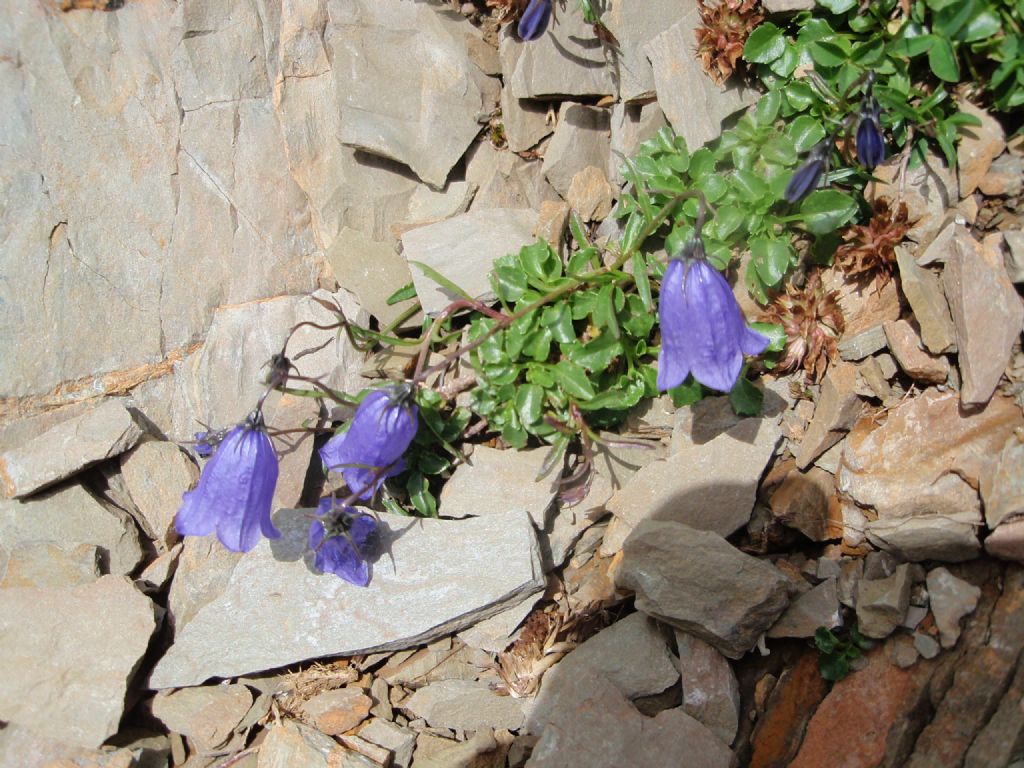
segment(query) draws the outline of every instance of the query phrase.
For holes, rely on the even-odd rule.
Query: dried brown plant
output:
[[[697,42],[697,54],[705,70],[714,82],[723,85],[735,70],[747,39],[753,29],[765,19],[758,0],[721,0],[717,3],[701,0],[698,5],[702,24],[695,31]]]
[[[811,380],[818,381],[822,378],[830,361],[838,355],[838,341],[845,328],[845,320],[838,302],[838,292],[826,291],[822,284],[820,271],[814,271],[808,277],[803,287],[787,286],[785,293],[777,297],[767,309],[762,319],[766,322],[782,324],[787,337],[784,355],[776,370],[786,372],[802,368]]]
[[[843,234],[844,244],[837,249],[834,262],[846,275],[859,281],[866,281],[879,274],[883,286],[892,276],[896,267],[895,247],[903,242],[910,227],[906,203],[901,202],[895,211],[891,209],[889,200],[883,198],[876,201],[874,214],[866,225],[851,225]]]

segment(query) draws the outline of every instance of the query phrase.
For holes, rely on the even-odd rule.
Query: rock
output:
[[[658,0],[654,2],[638,0],[615,0],[601,15],[601,21],[619,42],[619,50],[615,63],[619,84],[619,102],[629,102],[649,99],[655,96],[655,85],[654,74],[645,51],[646,46],[661,32],[682,19],[698,5],[692,0],[680,3],[669,0]]]
[[[943,275],[943,285],[949,304],[956,332],[962,382],[961,398],[964,404],[983,404],[991,397],[1008,363],[1014,342],[1019,338],[1024,320],[1024,307],[1001,262],[991,264],[977,242],[967,234],[957,238],[955,253],[947,262]]]
[[[750,763],[751,768],[763,768],[788,765],[799,749],[806,727],[817,707],[828,691],[828,684],[820,675],[817,653],[803,652],[794,666],[784,671],[768,696],[763,713],[756,722],[751,739],[752,752]]]
[[[416,266],[415,262],[422,262],[453,282],[471,296],[486,301],[494,299],[488,277],[494,261],[509,253],[516,253],[533,239],[532,230],[537,215],[530,211],[506,209],[474,210],[453,218],[406,232],[402,238],[404,254],[409,263],[417,293],[425,312],[435,316],[459,297],[436,283]]]
[[[338,736],[351,730],[364,721],[369,715],[373,700],[359,688],[347,687],[321,692],[301,704],[301,712],[313,722],[318,730],[330,736]]]
[[[921,662],[908,669],[900,669],[892,665],[884,652],[869,654],[867,666],[837,682],[818,707],[808,725],[805,737],[796,756],[789,765],[795,768],[809,768],[826,764],[854,768],[901,765],[913,742],[913,737],[929,714],[929,683],[934,667],[933,662]],[[836,753],[836,736],[841,733],[858,734],[857,749]]]
[[[995,159],[978,185],[979,190],[986,196],[996,196],[1011,197],[1019,195],[1024,188],[1024,182],[1021,177],[1024,173],[1024,158],[1008,154],[1003,154]]]
[[[389,325],[410,306],[411,300],[388,305],[385,299],[412,280],[409,266],[391,243],[376,241],[362,232],[344,226],[326,253],[338,283],[357,297],[361,306],[378,319],[382,327]]]
[[[1004,266],[1011,281],[1016,284],[1024,283],[1024,230],[1012,230],[1003,233],[1007,248],[1004,260]]]
[[[66,588],[16,588],[0,590],[0,676],[5,682],[0,694],[0,719],[26,727],[42,736],[82,747],[97,747],[117,731],[124,708],[127,688],[146,651],[156,625],[152,602],[138,592],[126,577],[109,575],[87,584]]]
[[[259,748],[259,758],[255,768],[379,768],[379,763],[353,750],[347,749],[327,735],[293,720],[281,720],[267,729],[266,736]]]
[[[143,593],[151,595],[163,591],[174,575],[183,546],[180,542],[166,552],[160,555],[145,567],[136,580],[136,585]]]
[[[502,124],[509,149],[513,152],[523,152],[535,146],[544,138],[552,133],[553,127],[548,120],[549,106],[547,102],[516,98],[512,93],[510,88],[503,88],[501,94],[501,110]]]
[[[225,686],[210,686],[158,692],[152,702],[152,712],[170,731],[186,736],[194,742],[200,752],[212,751],[226,743],[253,704],[253,697],[246,685],[234,684]]]
[[[527,599],[517,605],[513,606],[475,624],[459,633],[458,638],[471,647],[495,653],[505,650],[513,640],[511,636],[527,616],[533,609],[536,600]]]
[[[466,158],[466,179],[480,187],[473,201],[472,210],[499,209],[529,209],[538,210],[543,202],[548,200],[560,202],[561,198],[543,176],[543,162],[536,160],[529,161],[512,152],[496,150],[489,142],[479,142],[470,148]]]
[[[557,124],[552,138],[545,152],[543,164],[543,173],[553,188],[568,201],[570,188],[574,178],[578,173],[591,166],[601,169],[607,166],[610,144],[610,114],[608,110],[564,101],[559,111]]]
[[[906,669],[912,666],[918,660],[919,656],[918,652],[911,637],[904,634],[900,634],[893,637],[888,644],[889,655],[893,663],[900,669]]]
[[[871,524],[871,530],[881,537],[905,525],[909,531],[934,524],[957,540],[969,544],[966,538],[982,518],[976,489],[982,477],[992,471],[1002,445],[1019,422],[1020,412],[1004,398],[994,397],[985,408],[972,412],[962,411],[957,393],[942,393],[932,389],[892,409],[885,424],[877,428],[868,420],[861,421],[848,436],[837,480],[838,489],[858,504],[876,509],[879,519]],[[976,549],[957,547],[968,558]]]
[[[690,422],[682,421],[673,434],[673,454],[666,459],[653,462],[642,468],[607,502],[607,509],[634,528],[643,520],[672,520],[700,530],[713,531],[725,537],[745,525],[750,518],[760,477],[780,438],[777,420],[770,418],[740,418],[733,415],[727,398],[712,398],[695,407]]]
[[[980,490],[984,505],[986,523],[990,529],[995,529],[1005,520],[1024,514],[1024,431],[1018,429],[1008,437],[991,472],[982,476]]]
[[[413,732],[394,723],[378,718],[374,718],[358,732],[360,737],[391,751],[392,755],[392,764],[401,768],[409,768],[411,763],[416,742],[416,737]]]
[[[978,734],[968,749],[964,763],[965,768],[984,768],[991,766],[1012,764],[1014,753],[1019,755],[1021,745],[1024,740],[1024,715],[1020,703],[1024,698],[1024,664],[1018,660],[1016,673],[992,716]]]
[[[339,139],[343,144],[407,164],[421,179],[435,187],[443,187],[449,172],[479,132],[478,118],[487,113],[486,98],[476,76],[484,77],[470,62],[465,41],[456,39],[447,25],[432,8],[393,0],[361,0],[332,6],[329,39],[332,69],[345,75],[336,80],[341,111]],[[395,77],[393,55],[397,45],[404,51],[403,77]],[[443,114],[443,122],[434,118]]]
[[[9,553],[0,552],[0,557],[6,554],[6,566],[0,565],[0,588],[25,587],[70,587],[93,582],[101,576],[99,548],[93,544],[78,544],[66,550],[52,543],[37,543],[29,542],[14,547]]]
[[[180,538],[174,529],[174,518],[182,502],[182,495],[193,488],[199,476],[196,466],[180,448],[173,443],[160,441],[146,441],[121,458],[121,473],[132,500],[148,528],[147,532],[165,552]]]
[[[703,641],[691,635],[677,631],[675,635],[679,654],[678,660],[683,692],[682,710],[707,727],[726,745],[732,744],[737,732],[740,708],[740,694],[737,680],[730,664],[718,651]]]
[[[96,463],[119,455],[132,447],[142,435],[142,430],[120,399],[109,399],[87,412],[55,427],[15,449],[0,454],[0,486],[5,498],[23,498],[54,484]]]
[[[823,381],[815,405],[814,415],[800,444],[795,451],[797,465],[802,471],[808,468],[814,460],[840,440],[856,421],[862,409],[862,403],[855,392],[857,369],[851,364],[839,362],[830,366]]]
[[[464,680],[475,680],[480,670],[465,661],[464,649],[457,648],[453,650],[452,638],[444,637],[412,653],[407,658],[402,655],[395,655],[377,671],[377,675],[393,686],[401,685],[416,688],[428,682],[453,679]]]
[[[651,719],[641,715],[613,684],[595,672],[588,672],[577,681],[579,695],[551,712],[551,720],[545,723],[531,723],[531,732],[540,733],[540,739],[526,765],[530,768],[553,768],[557,766],[584,765],[595,768],[641,765],[656,768],[685,765],[695,768],[728,768],[733,762],[733,754],[712,732],[679,708],[666,710]]]
[[[912,323],[906,320],[888,321],[883,325],[888,346],[903,371],[912,378],[926,384],[944,384],[949,374],[950,366],[948,360],[943,355],[933,355],[923,349],[923,343],[918,330]]]
[[[130,574],[139,564],[143,557],[139,531],[128,514],[117,508],[102,504],[79,484],[62,486],[25,501],[0,501],[0,544],[10,552],[24,544],[52,543],[67,552],[82,544],[93,545],[98,548],[101,573]]]
[[[454,742],[449,739],[439,738],[423,732],[418,736],[413,765],[417,768],[470,768],[480,762],[479,758],[495,753],[500,747],[491,729],[485,728],[477,731],[468,741]],[[492,755],[501,759],[498,754]]]
[[[1013,560],[1024,563],[1024,519],[1014,519],[1003,523],[985,539],[985,551],[992,556],[1002,559]]]
[[[789,473],[771,496],[770,504],[773,517],[786,526],[799,531],[813,541],[823,541],[842,537],[842,526],[840,521],[831,521],[829,512],[835,493],[835,480],[832,474],[813,465],[805,474],[796,470]]]
[[[771,638],[786,637],[813,637],[817,628],[822,626],[832,629],[842,625],[836,578],[829,578],[807,592],[797,597],[769,630],[767,636]]]
[[[621,170],[624,164],[623,158],[631,158],[637,154],[642,143],[654,137],[660,129],[668,124],[664,114],[656,102],[640,105],[619,102],[612,106],[610,121],[610,154],[608,162],[608,177],[613,186],[622,187],[626,182]]]
[[[704,640],[730,658],[738,658],[748,651],[782,612],[787,602],[785,578],[773,567],[735,549],[717,534],[694,529],[676,522],[642,520],[625,542],[622,563],[616,577],[616,585],[637,592],[636,603],[638,609]]]
[[[808,10],[812,9],[815,5],[814,0],[766,0],[763,4],[766,11],[770,14],[786,13],[795,11]]]
[[[187,537],[182,543],[182,548],[168,595],[168,622],[177,633],[197,614],[200,609],[222,592],[242,555],[225,549],[214,537]]]
[[[442,517],[455,518],[479,515],[504,514],[513,509],[526,511],[537,527],[544,528],[546,513],[557,493],[557,472],[538,482],[537,475],[548,453],[548,448],[519,451],[500,450],[478,445],[473,451],[469,463],[458,466],[442,489],[439,501],[439,512]]]
[[[912,583],[909,565],[901,565],[892,575],[885,578],[860,581],[858,586],[856,608],[859,631],[868,638],[883,638],[888,636],[902,623],[909,604],[910,591]]]
[[[939,642],[928,635],[919,633],[915,633],[913,636],[914,647],[923,658],[927,659],[931,659],[937,656],[941,650]]]
[[[521,512],[456,521],[416,520],[382,514],[381,518],[390,530],[384,555],[375,563],[371,584],[366,588],[354,587],[330,574],[313,574],[302,560],[308,529],[308,511],[282,510],[275,515],[275,523],[284,535],[277,541],[264,540],[253,550],[240,557],[227,579],[219,578],[208,585],[202,604],[184,627],[178,626],[174,644],[157,664],[149,683],[156,689],[197,684],[212,676],[227,677],[294,664],[305,659],[357,654],[408,647],[456,632],[543,587],[538,547],[529,517]],[[352,616],[374,617],[373,621],[353,621]],[[231,629],[240,625],[250,628],[244,634]],[[346,604],[346,611],[335,610],[340,599]],[[276,628],[263,633],[260,626]]]
[[[959,139],[957,151],[960,197],[966,197],[973,193],[987,173],[993,160],[1006,149],[1005,133],[1000,123],[984,110],[965,100],[958,100],[957,107],[963,112],[977,118],[982,122],[979,126],[962,126],[958,128]]]
[[[513,97],[522,99],[562,96],[612,96],[617,94],[614,69],[608,65],[604,47],[597,42],[592,26],[584,22],[580,8],[567,6],[548,30],[540,39],[527,43],[518,40],[510,25],[500,35],[499,48],[505,85]]]
[[[467,680],[445,680],[431,683],[415,691],[411,697],[404,702],[403,708],[417,717],[422,717],[432,726],[474,731],[483,728],[495,728],[518,729],[523,725],[524,715],[522,707],[517,699],[509,696],[501,696],[491,690],[487,683]]]
[[[613,201],[613,192],[603,170],[595,166],[587,166],[573,176],[566,195],[567,202],[583,221],[587,222],[600,221],[606,218],[611,212]]]
[[[949,308],[938,277],[930,271],[919,266],[906,248],[897,246],[896,253],[900,276],[901,289],[913,312],[914,318],[920,326],[921,339],[927,349],[934,354],[939,354],[950,349],[955,342],[955,330],[950,315]]]
[[[643,48],[651,62],[659,104],[676,133],[684,138],[690,153],[719,136],[723,120],[753,104],[758,98],[757,92],[738,84],[736,79],[724,86],[717,85],[707,76],[693,52],[695,47],[695,30],[701,23],[697,7],[691,7],[679,21],[668,27]]]
[[[568,205],[562,202],[550,201],[545,201],[541,205],[537,224],[534,231],[537,238],[547,241],[561,256],[565,257],[565,234],[568,228],[570,213],[570,209]]]
[[[886,348],[887,342],[882,324],[878,324],[855,335],[845,334],[838,345],[840,359],[847,361],[857,361]]]
[[[957,179],[938,155],[928,151],[922,164],[907,171],[902,194],[900,189],[899,170],[902,163],[898,155],[890,158],[873,170],[874,177],[880,181],[871,181],[865,189],[865,197],[872,202],[881,198],[892,200],[901,200],[907,204],[909,222],[916,222],[907,232],[907,238],[919,243],[929,243],[943,226],[947,209],[954,206],[959,199]]]
[[[919,562],[926,560],[937,560],[947,562],[960,562],[977,556],[980,549],[976,530],[979,524],[978,515],[973,512],[957,512],[943,514],[928,514],[918,517],[883,519],[870,522],[864,529],[871,544],[894,554],[904,560]]]
[[[955,577],[946,568],[940,567],[927,572],[927,585],[931,610],[940,633],[941,644],[943,648],[952,648],[956,643],[960,635],[960,620],[974,611],[981,594],[980,588]]]

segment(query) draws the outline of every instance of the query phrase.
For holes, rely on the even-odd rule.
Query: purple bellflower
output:
[[[657,389],[664,391],[682,384],[690,373],[700,384],[727,393],[734,386],[741,370],[744,354],[757,355],[764,351],[769,342],[768,338],[748,327],[729,285],[721,273],[706,261],[702,240],[695,238],[688,243],[681,256],[670,261],[662,282],[659,309],[662,336],[657,379]]]
[[[785,199],[791,203],[796,203],[812,192],[819,184],[822,177],[827,171],[832,139],[828,138],[815,146],[809,151],[806,161],[796,170],[788,183],[784,193]]]
[[[379,540],[378,522],[373,516],[344,506],[335,507],[332,497],[321,501],[318,512],[324,517],[310,523],[308,542],[315,555],[315,567],[322,572],[330,572],[357,586],[365,586],[370,582],[371,569],[370,562],[376,557]]]
[[[402,457],[415,436],[418,425],[418,408],[412,403],[411,388],[405,384],[374,391],[367,395],[357,409],[347,432],[333,437],[320,449],[320,456],[327,469],[341,472],[349,491],[360,499],[370,499],[386,479],[403,471],[405,465]]]
[[[531,0],[519,21],[517,31],[521,40],[525,42],[534,41],[543,35],[548,25],[552,12],[552,0]]]
[[[281,535],[271,522],[271,506],[278,475],[277,460],[260,411],[256,410],[249,414],[245,422],[233,428],[224,438],[204,467],[196,488],[184,494],[175,522],[176,531],[181,535],[204,536],[216,532],[218,538],[227,549],[238,552],[248,552],[259,542],[261,535],[274,539]]]
[[[856,134],[856,148],[859,162],[867,169],[872,170],[885,159],[885,146],[879,118],[880,108],[877,101],[869,92],[861,104],[859,121]]]

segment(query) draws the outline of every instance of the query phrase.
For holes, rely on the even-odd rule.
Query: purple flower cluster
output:
[[[533,41],[541,37],[546,30],[552,13],[552,0],[531,0],[519,21],[517,31],[521,40],[525,42]]]
[[[657,379],[658,389],[663,391],[681,385],[690,373],[703,385],[724,392],[731,391],[742,369],[743,355],[757,355],[764,351],[769,342],[768,338],[748,327],[730,286],[721,273],[707,262],[702,241],[696,236],[689,242],[681,255],[670,261],[662,282],[659,307],[662,338]]]
[[[334,499],[329,498],[322,500],[317,511],[321,518],[312,522],[309,529],[308,542],[315,555],[315,567],[322,572],[330,572],[357,586],[365,586],[369,583],[371,572],[370,562],[376,556],[380,533],[377,520],[371,515],[346,506],[334,506]]]

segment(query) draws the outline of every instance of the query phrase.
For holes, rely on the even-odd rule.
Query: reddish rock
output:
[[[822,541],[832,537],[835,532],[835,525],[831,531],[828,524],[830,502],[835,494],[833,475],[817,467],[812,467],[805,473],[795,471],[791,472],[772,495],[770,503],[773,516],[785,526],[798,530],[813,541]],[[838,535],[833,538],[840,538],[843,532],[839,526]]]
[[[938,276],[931,271],[917,264],[907,249],[897,246],[895,250],[900,274],[900,286],[913,312],[914,318],[918,322],[922,341],[930,352],[939,353],[947,351],[955,342],[955,333],[948,305]]]
[[[904,372],[915,380],[928,384],[940,384],[946,382],[950,369],[949,361],[942,355],[934,355],[925,350],[918,330],[909,321],[901,320],[887,321],[883,326],[889,348]]]
[[[749,768],[786,768],[799,748],[806,728],[815,710],[827,693],[828,687],[818,669],[817,652],[809,651],[801,656],[796,665],[783,674],[769,696],[764,713],[754,731],[751,741],[753,750]]]
[[[987,173],[994,159],[1000,155],[1006,147],[1005,133],[1000,122],[980,108],[964,100],[957,103],[961,111],[979,119],[981,124],[977,126],[963,126],[959,128],[958,166],[960,197],[966,197],[974,191]]]
[[[1002,523],[985,541],[985,550],[994,557],[1007,560],[1012,560],[1024,563],[1024,517]]]
[[[822,385],[815,407],[814,415],[800,444],[794,453],[799,469],[806,469],[814,460],[840,440],[856,421],[862,409],[862,402],[856,393],[857,383],[857,367],[851,363],[839,362],[830,366]]]
[[[878,649],[869,655],[867,666],[838,682],[821,703],[807,727],[806,735],[794,760],[789,764],[790,768],[875,768],[901,765],[913,745],[913,739],[927,715],[928,705],[928,685],[935,667],[935,662],[923,661],[906,670],[893,666],[884,650]]]

